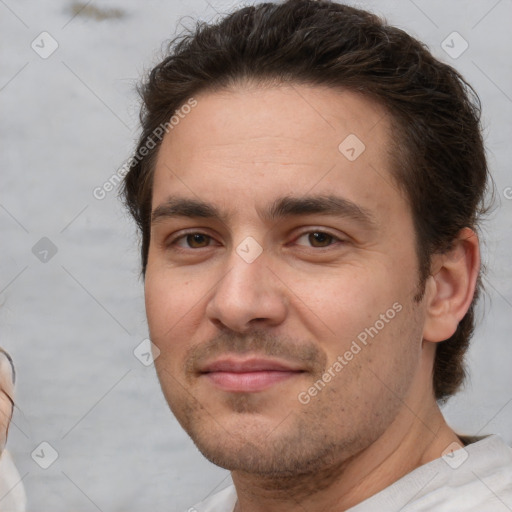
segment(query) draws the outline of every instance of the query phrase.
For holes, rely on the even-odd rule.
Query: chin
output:
[[[286,421],[276,426],[275,422],[261,415],[239,414],[234,418],[220,418],[205,422],[194,421],[186,430],[200,452],[212,463],[227,470],[253,474],[265,477],[282,478],[313,474],[337,463],[344,447],[326,441],[320,431],[316,437],[310,426],[301,424],[300,421]]]

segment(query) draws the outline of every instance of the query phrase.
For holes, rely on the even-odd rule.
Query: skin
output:
[[[12,416],[13,408],[13,393],[14,389],[13,380],[13,369],[11,361],[4,352],[0,348],[0,454],[2,451],[6,444],[9,425]]]
[[[388,115],[378,104],[354,93],[304,85],[264,86],[246,83],[234,89],[197,95],[197,106],[164,138],[155,167],[152,207],[154,212],[145,283],[146,307],[151,339],[161,352],[155,362],[162,390],[174,414],[204,455],[214,463],[231,470],[238,496],[237,511],[251,512],[344,510],[375,494],[415,468],[440,456],[451,442],[461,442],[445,422],[434,398],[431,379],[436,343],[451,336],[470,305],[480,262],[477,236],[469,229],[463,230],[451,253],[434,256],[422,301],[414,300],[419,290],[415,234],[409,204],[391,177],[389,149],[393,146]],[[303,370],[259,392],[234,392],[221,389],[199,372],[204,364],[225,354],[271,356]],[[279,197],[340,196],[372,215],[371,225],[345,215],[314,213],[268,218],[263,214]],[[395,303],[402,308],[306,405],[298,400],[350,347],[359,334],[376,323]],[[225,218],[166,215],[164,206],[170,198],[202,201],[216,207]],[[367,147],[358,158],[350,162],[337,148],[349,134],[355,134]],[[257,241],[263,252],[249,264],[236,251],[248,235]]]

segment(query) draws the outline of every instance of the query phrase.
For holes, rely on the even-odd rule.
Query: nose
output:
[[[234,249],[228,261],[228,270],[217,284],[209,301],[206,308],[206,314],[210,321],[220,328],[226,328],[239,332],[245,332],[255,328],[274,327],[282,323],[286,317],[287,311],[286,288],[269,265],[270,261],[267,257],[265,251],[252,262],[245,261]]]

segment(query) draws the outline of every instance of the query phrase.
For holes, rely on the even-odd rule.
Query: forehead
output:
[[[287,85],[268,87],[246,85],[237,89],[203,93],[195,97],[197,104],[164,138],[157,158],[153,187],[153,209],[170,195],[179,195],[223,205],[228,211],[245,210],[252,203],[258,210],[282,195],[328,194],[334,191],[350,200],[380,211],[382,216],[403,200],[390,172],[390,149],[393,144],[390,131],[390,121],[385,109],[375,102],[355,93],[317,86]]]

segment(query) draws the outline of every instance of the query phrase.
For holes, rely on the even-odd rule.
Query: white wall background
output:
[[[173,512],[185,509],[229,482],[229,474],[205,461],[168,411],[152,367],[144,367],[133,355],[134,348],[147,336],[141,283],[138,279],[138,250],[135,230],[112,191],[103,201],[93,198],[93,189],[107,181],[129,155],[137,134],[138,101],[133,89],[142,72],[157,62],[162,42],[172,36],[179,18],[189,16],[210,19],[236,3],[213,0],[167,1],[104,0],[92,2],[74,18],[72,1],[0,0],[0,133],[1,147],[0,228],[2,235],[0,263],[0,344],[12,354],[18,371],[17,402],[9,443],[28,494],[31,511]],[[436,55],[460,70],[476,88],[483,102],[487,147],[498,194],[496,211],[485,227],[485,257],[490,269],[486,280],[488,295],[469,357],[471,379],[466,390],[448,403],[445,411],[451,425],[463,433],[499,433],[512,444],[512,336],[512,268],[510,264],[512,216],[512,132],[512,69],[510,65],[512,4],[511,0],[366,0],[357,4],[378,12],[427,43]],[[44,60],[31,47],[31,42],[46,30],[60,45],[53,54]],[[45,471],[30,456],[41,442],[48,442],[58,453],[58,459]],[[443,40],[457,30],[470,46],[455,60],[440,47]],[[44,264],[32,253],[33,246],[43,237],[50,239],[58,252]],[[122,17],[100,20],[93,17],[96,9],[108,14],[119,8]],[[43,51],[51,48],[47,39]]]

